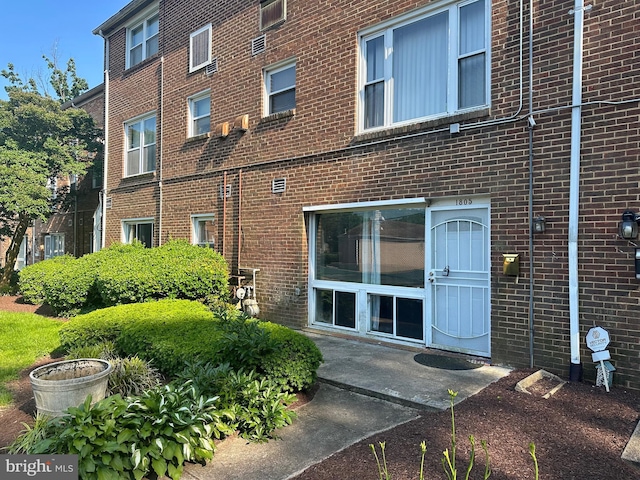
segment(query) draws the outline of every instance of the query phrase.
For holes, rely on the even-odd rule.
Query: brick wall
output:
[[[356,136],[357,72],[357,31],[433,2],[423,1],[368,2],[363,0],[338,0],[328,9],[320,2],[288,0],[287,20],[275,29],[259,32],[259,1],[201,2],[197,5],[167,0],[160,2],[161,54],[131,69],[124,70],[125,29],[119,29],[110,37],[109,152],[108,193],[113,202],[106,221],[107,243],[120,240],[121,218],[155,217],[158,243],[160,175],[162,180],[162,243],[169,238],[190,238],[190,214],[215,213],[220,244],[232,268],[260,268],[256,281],[262,317],[293,326],[307,325],[307,236],[303,206],[421,197],[432,198],[491,198],[491,237],[492,361],[514,366],[529,365],[529,133],[525,116],[528,109],[528,1],[524,4],[523,76],[520,82],[520,2],[492,1],[491,108],[454,119],[464,127],[458,136],[447,132],[451,119]],[[635,325],[640,305],[639,282],[633,277],[632,246],[616,237],[617,224],[624,208],[640,209],[639,167],[640,111],[637,101],[617,105],[591,103],[583,107],[578,248],[581,344],[586,377],[593,376],[593,365],[582,339],[594,322],[609,330],[617,383],[640,389],[638,329]],[[533,133],[533,215],[547,217],[547,232],[534,237],[534,364],[566,376],[569,364],[568,221],[573,40],[572,0],[534,1],[533,104],[537,126]],[[635,2],[599,1],[585,17],[584,72],[584,102],[617,101],[640,97],[640,39]],[[149,111],[157,112],[162,158],[156,173],[123,179],[123,122]],[[265,67],[290,58],[296,58],[296,108],[293,116],[262,118],[262,72]],[[249,114],[248,132],[232,131],[228,137],[187,140],[187,97],[211,88],[211,125]],[[189,34],[210,22],[213,26],[213,56],[218,58],[219,73],[188,72]],[[502,253],[520,253],[522,273],[518,279],[502,275]],[[249,43],[266,32],[267,52],[252,57]],[[286,177],[286,192],[271,194],[271,180]],[[218,195],[226,172],[232,194],[225,202]],[[242,199],[238,194],[242,176]]]

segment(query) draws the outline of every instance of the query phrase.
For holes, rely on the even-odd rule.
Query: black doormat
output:
[[[440,355],[420,353],[414,356],[414,360],[419,364],[435,368],[451,370],[467,370],[479,368],[484,365],[481,363],[473,363],[463,359],[444,355]]]

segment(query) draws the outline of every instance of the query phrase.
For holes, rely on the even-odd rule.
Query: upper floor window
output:
[[[261,0],[260,7],[260,28],[263,30],[283,22],[286,18],[286,0]]]
[[[159,45],[159,17],[157,9],[136,23],[132,24],[127,30],[127,68],[133,67],[144,60],[158,53]]]
[[[488,88],[489,82],[489,9],[485,0],[475,0],[451,4],[418,17],[403,18],[385,28],[370,30],[361,35],[361,80],[359,102],[361,130],[418,121],[487,105],[489,96]]]
[[[189,98],[189,136],[192,137],[206,133],[210,131],[210,95],[209,90]]]
[[[294,109],[296,106],[295,94],[296,96],[296,66],[293,61],[265,71],[265,89],[266,95],[265,110],[265,114],[268,115]]]
[[[212,25],[208,23],[208,25],[197,30],[190,35],[190,56],[189,71],[192,72],[197,70],[211,63],[212,59],[211,50],[212,52]]]
[[[126,141],[126,155],[125,176],[130,176],[154,171],[156,163],[156,116],[155,114],[144,117],[125,123]]]

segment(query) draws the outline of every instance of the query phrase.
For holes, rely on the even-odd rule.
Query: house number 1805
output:
[[[457,199],[455,200],[456,204],[456,206],[467,205],[471,205],[472,203],[472,199],[467,198],[465,199]]]

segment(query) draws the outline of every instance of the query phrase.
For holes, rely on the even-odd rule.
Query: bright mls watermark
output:
[[[26,479],[71,480],[78,480],[78,455],[0,455],[0,478],[3,480]]]

